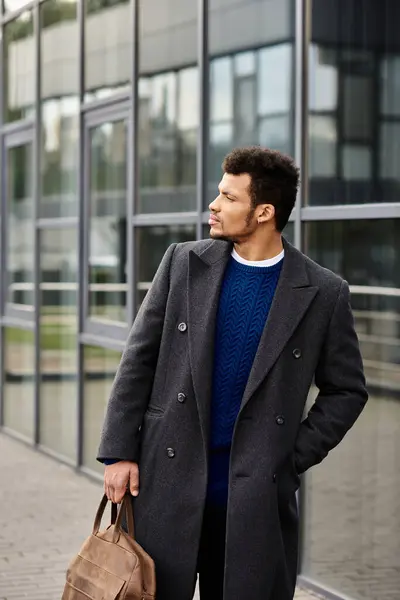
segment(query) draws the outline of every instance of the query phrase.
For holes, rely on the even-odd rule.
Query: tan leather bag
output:
[[[104,531],[99,531],[102,517],[108,501],[104,494],[95,517],[92,535],[85,541],[78,554],[71,562],[67,571],[65,588],[61,600],[154,600],[156,588],[155,569],[154,561],[134,539],[134,523],[131,496],[126,494],[118,511],[116,505],[112,504],[111,523]],[[128,533],[123,530],[121,524],[125,513]]]

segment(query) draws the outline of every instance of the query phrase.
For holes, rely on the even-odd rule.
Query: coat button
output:
[[[185,332],[187,328],[187,324],[183,322],[178,325],[178,328],[180,332]]]
[[[167,456],[170,458],[174,458],[175,456],[175,450],[171,448],[167,448]]]
[[[301,350],[297,348],[293,350],[293,355],[295,359],[299,359],[300,358],[302,354],[301,355]]]
[[[179,394],[178,392],[177,398],[178,402],[183,403],[184,403],[186,399],[186,395],[184,393],[180,392]]]
[[[272,477],[273,482],[275,483],[277,479],[276,473],[274,473]]]
[[[284,416],[280,415],[279,414],[276,418],[276,423],[281,426],[282,425],[284,425],[285,421],[285,420]]]

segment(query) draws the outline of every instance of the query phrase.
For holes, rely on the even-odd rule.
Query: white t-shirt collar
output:
[[[284,249],[276,256],[272,258],[259,261],[250,261],[243,258],[238,254],[234,248],[233,248],[231,253],[233,258],[238,262],[245,265],[249,266],[262,267],[269,267],[273,266],[283,260],[284,256]]]

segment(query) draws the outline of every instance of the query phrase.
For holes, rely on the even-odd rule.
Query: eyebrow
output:
[[[236,199],[238,199],[238,197],[234,194],[229,191],[223,190],[222,191],[218,185],[218,191],[222,194],[226,196],[231,196]]]

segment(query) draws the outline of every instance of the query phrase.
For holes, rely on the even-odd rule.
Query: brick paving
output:
[[[76,553],[84,539],[90,532],[102,491],[101,485],[46,456],[5,435],[0,433],[0,468],[2,476],[0,491],[0,600],[60,600],[65,578],[65,571],[72,556]],[[315,600],[315,596],[299,589],[296,593],[296,600]]]

